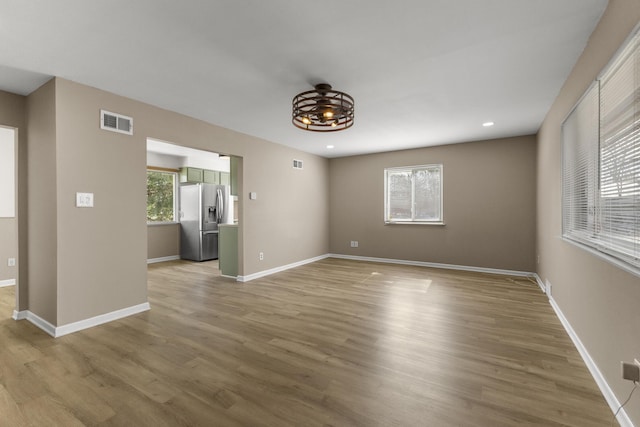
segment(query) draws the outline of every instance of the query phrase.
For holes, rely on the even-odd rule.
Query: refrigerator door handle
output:
[[[217,191],[217,202],[216,200],[217,208],[217,222],[219,223],[222,221],[223,217],[224,207],[223,194],[222,190],[218,188]]]

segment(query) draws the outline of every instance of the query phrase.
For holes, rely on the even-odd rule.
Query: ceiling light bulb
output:
[[[331,123],[331,127],[336,127],[337,126],[337,122],[335,121]]]
[[[333,116],[334,115],[332,111],[327,111],[323,113],[323,116],[326,118],[332,118]]]
[[[311,124],[311,120],[308,117],[304,116],[306,117],[302,117],[302,122],[307,125]]]
[[[494,122],[486,122],[482,124],[484,125],[482,126],[486,127],[490,127],[494,125]]]
[[[327,145],[326,148],[329,149],[333,149],[334,147],[334,145]]]

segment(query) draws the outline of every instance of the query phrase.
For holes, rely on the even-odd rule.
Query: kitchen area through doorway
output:
[[[236,279],[238,273],[238,234],[237,159],[227,155],[185,147],[163,141],[147,138],[147,263],[153,263],[180,260],[200,263],[221,270],[215,273]]]

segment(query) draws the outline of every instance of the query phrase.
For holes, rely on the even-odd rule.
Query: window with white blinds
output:
[[[638,32],[627,44],[587,92],[562,125],[563,150],[563,236],[621,260],[636,267],[640,267],[640,37]]]

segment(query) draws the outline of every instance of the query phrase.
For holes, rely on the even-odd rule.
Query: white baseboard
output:
[[[380,258],[357,256],[338,254],[326,254],[317,257],[311,258],[297,262],[244,276],[237,276],[237,281],[241,282],[245,282],[266,276],[327,258],[334,258],[370,262],[377,262],[395,264],[419,266],[426,267],[457,270],[514,276],[535,278],[536,274],[532,272],[477,267],[447,264],[384,258]]]
[[[157,263],[169,261],[178,260],[181,258],[177,255],[173,255],[175,256],[171,256],[155,258],[147,259],[147,264]]]
[[[317,257],[311,258],[293,263],[286,265],[262,271],[245,276],[237,276],[237,281],[242,282],[246,282],[263,277],[279,272],[283,271],[327,258],[331,255],[326,254]]]
[[[14,310],[12,318],[15,320],[23,320],[27,318],[27,313],[29,312],[25,310],[21,311]]]
[[[541,288],[542,292],[546,294],[546,289],[545,285],[542,280],[537,273],[534,273],[534,277],[539,287]]]
[[[125,308],[108,313],[58,327],[56,327],[55,333],[55,337],[58,337],[109,322],[150,310],[150,304],[146,302],[138,305]]]
[[[587,350],[553,298],[549,295],[549,301],[557,316],[567,332],[586,365],[613,413],[619,408],[620,403],[606,381],[604,377],[591,357]],[[622,427],[634,427],[633,423],[626,413],[623,407],[617,415],[617,420]],[[540,279],[539,284],[543,283]]]
[[[375,262],[396,264],[418,266],[434,268],[457,270],[475,272],[524,277],[535,277],[535,273],[531,272],[498,269],[479,267],[446,264],[418,261],[414,261],[397,259],[381,258],[357,256],[337,254],[329,254],[329,257],[343,259],[371,262]]]
[[[0,287],[3,287],[12,286],[16,284],[15,281],[15,279],[10,279],[6,280],[0,280]]]
[[[28,310],[18,311],[14,310],[13,315],[13,320],[27,320],[53,337],[56,337],[56,327],[44,319]]]
[[[150,309],[150,305],[148,302],[140,304],[101,315],[57,327],[28,310],[18,312],[14,311],[13,317],[16,321],[25,319],[55,338],[60,337],[75,332],[96,326],[136,314]]]

